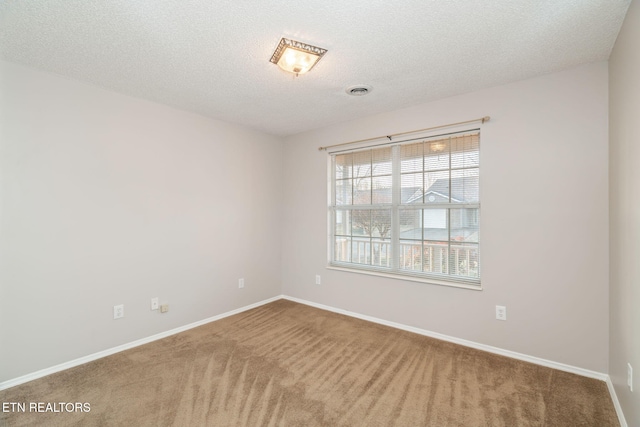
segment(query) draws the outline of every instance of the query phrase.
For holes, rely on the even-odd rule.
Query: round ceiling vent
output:
[[[353,96],[362,96],[367,94],[371,92],[373,88],[371,86],[365,85],[356,85],[348,87],[345,91],[346,93]]]

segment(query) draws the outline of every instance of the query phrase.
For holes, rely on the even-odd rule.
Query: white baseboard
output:
[[[96,360],[113,354],[149,343],[205,324],[246,311],[277,300],[282,299],[281,295],[274,297],[224,313],[160,333],[128,343],[82,357],[47,368],[13,379],[2,382],[0,382],[0,390],[6,389],[64,370]]]
[[[173,335],[211,322],[240,313],[280,299],[284,299],[321,309],[376,323],[472,348],[528,362],[547,367],[603,381],[607,384],[621,427],[628,427],[614,388],[609,375],[512,351],[446,335],[369,316],[285,295],[274,297],[180,327],[102,351],[13,379],[5,381],[0,383],[0,391],[61,371],[83,364]]]
[[[418,334],[469,347],[512,358],[579,375],[604,381],[608,378],[607,374],[589,370],[520,353],[495,347],[426,330],[357,313],[324,305],[284,295],[283,298],[292,301],[349,316]]]
[[[626,420],[616,393],[612,382],[609,375],[607,375],[606,383],[614,405],[621,427],[628,427]]]
[[[438,339],[468,347],[516,359],[551,368],[603,381],[607,384],[621,427],[628,427],[619,402],[610,378],[608,374],[598,372],[569,365],[500,348],[446,335],[369,316],[293,297],[283,295],[282,298],[298,303],[364,320],[406,331]]]

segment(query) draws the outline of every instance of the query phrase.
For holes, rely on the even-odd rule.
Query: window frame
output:
[[[480,128],[475,128],[440,134],[412,138],[391,142],[329,152],[328,161],[328,256],[327,268],[334,270],[447,286],[476,290],[482,290],[481,277],[481,269],[480,220],[481,216],[480,205]],[[478,201],[473,203],[463,202],[431,203],[406,204],[401,201],[402,191],[400,150],[402,146],[424,142],[430,142],[467,135],[477,135],[477,166],[468,169],[476,169],[478,182]],[[428,272],[400,268],[400,213],[411,210],[420,210],[421,219],[425,209],[446,209],[446,229],[449,237],[447,241],[447,270],[451,261],[451,209],[474,209],[474,216],[477,223],[477,277]],[[391,156],[392,198],[391,203],[354,204],[352,199],[350,204],[336,204],[336,184],[339,179],[336,176],[336,156],[370,150],[381,149],[391,147]],[[387,259],[390,257],[390,266],[380,266],[336,260],[336,216],[338,211],[373,210],[379,209],[390,210],[391,226]],[[451,181],[451,172],[465,168],[452,168],[450,160],[447,170]],[[372,259],[374,250],[372,245],[369,250]],[[353,231],[350,235],[342,234],[353,239]],[[423,165],[421,173],[427,173]],[[424,235],[419,242],[425,243]],[[373,237],[369,234],[368,238],[373,242]],[[423,194],[426,194],[427,188],[423,188]],[[451,149],[449,149],[449,160],[451,157]],[[353,252],[352,245],[349,253]],[[351,239],[348,244],[353,244]],[[422,249],[424,255],[424,245]]]

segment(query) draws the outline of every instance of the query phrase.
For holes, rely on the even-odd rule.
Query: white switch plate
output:
[[[113,318],[116,319],[124,317],[124,305],[122,304],[120,305],[115,305],[113,308]]]
[[[315,279],[315,283],[316,285],[320,285],[321,283],[321,277],[320,275],[316,275]]]
[[[507,314],[506,313],[506,307],[504,306],[496,306],[496,319],[506,321]]]
[[[633,369],[630,363],[628,363],[627,366],[627,384],[631,392],[633,392]]]
[[[157,297],[151,299],[151,310],[158,310],[159,306],[159,298]]]
[[[162,304],[160,307],[160,309],[161,313],[165,313],[169,311],[169,305],[167,304]]]
[[[240,288],[244,288],[245,283],[244,278],[240,278],[238,282],[238,287]]]

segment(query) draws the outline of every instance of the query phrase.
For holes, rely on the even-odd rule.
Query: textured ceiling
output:
[[[0,45],[2,58],[107,88],[276,135],[288,135],[360,117],[517,80],[608,58],[631,0],[406,0],[395,2],[375,0],[309,0],[299,3],[281,0],[5,0],[0,3]],[[296,78],[268,62],[282,35],[328,49],[328,53],[311,72]],[[372,93],[357,98],[346,94],[344,88],[358,83],[373,86]]]

